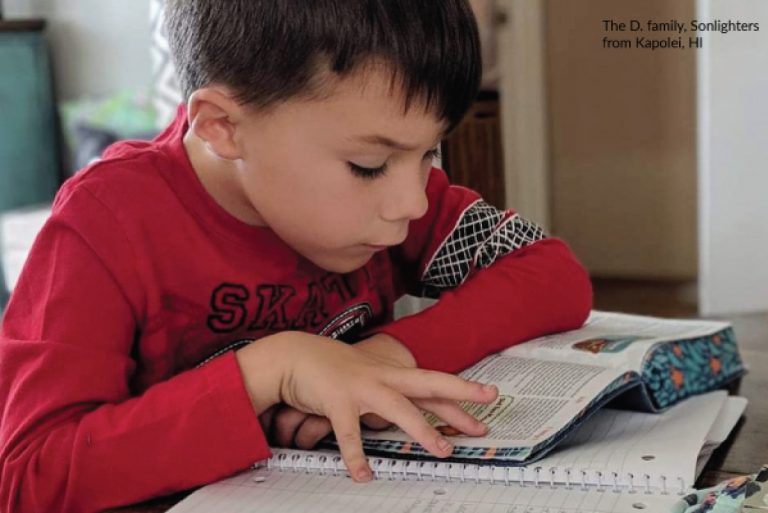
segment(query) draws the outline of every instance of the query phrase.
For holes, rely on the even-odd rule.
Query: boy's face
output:
[[[256,223],[268,226],[291,247],[318,266],[330,271],[344,273],[360,268],[378,251],[401,242],[406,238],[409,222],[424,216],[428,206],[425,191],[434,151],[445,130],[445,123],[416,103],[405,113],[399,89],[390,89],[390,75],[382,71],[369,71],[353,75],[334,85],[330,96],[314,100],[293,100],[279,105],[268,113],[250,113],[237,130],[241,159],[237,161],[243,198],[252,209]]]

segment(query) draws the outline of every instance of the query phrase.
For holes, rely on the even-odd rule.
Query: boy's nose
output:
[[[421,218],[426,214],[428,207],[428,199],[426,193],[426,188],[418,172],[413,171],[402,173],[406,176],[400,180],[395,180],[384,199],[381,213],[381,217],[386,221],[395,222],[404,220],[409,221]]]

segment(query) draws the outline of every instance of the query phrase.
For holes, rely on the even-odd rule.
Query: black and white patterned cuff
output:
[[[516,214],[508,217],[506,212],[496,208],[482,200],[478,200],[465,209],[459,218],[455,227],[438,248],[426,267],[422,277],[423,293],[425,297],[438,297],[442,291],[455,288],[465,281],[473,268],[485,268],[494,263],[498,258],[546,237],[543,231],[540,227]]]

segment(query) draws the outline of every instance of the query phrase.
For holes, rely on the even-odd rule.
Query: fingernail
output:
[[[483,390],[486,392],[495,392],[496,390],[496,389],[495,385],[493,385],[487,384],[483,386]]]
[[[370,472],[365,469],[361,469],[356,472],[356,479],[359,481],[369,481],[372,477]]]
[[[441,437],[439,437],[437,441],[438,448],[442,451],[445,452],[452,451],[453,447],[450,442],[448,442],[445,438]]]

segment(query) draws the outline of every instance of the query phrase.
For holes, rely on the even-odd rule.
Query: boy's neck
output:
[[[236,162],[220,158],[212,154],[205,146],[204,142],[189,129],[183,139],[183,144],[193,169],[207,193],[213,198],[215,202],[236,219],[253,226],[266,226],[266,224],[250,203],[243,191]]]

